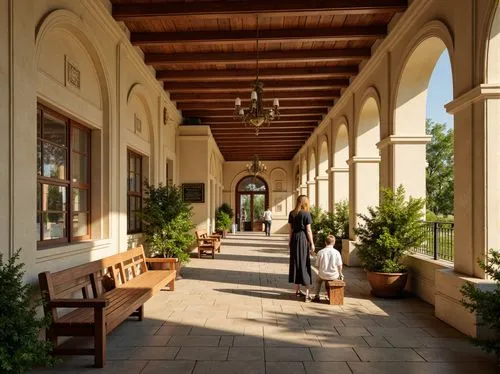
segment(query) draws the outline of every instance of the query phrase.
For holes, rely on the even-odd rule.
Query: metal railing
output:
[[[415,248],[415,252],[427,255],[432,257],[436,260],[440,260],[453,261],[454,257],[454,223],[446,222],[429,222],[425,221],[423,226],[425,231],[425,240],[419,247]]]

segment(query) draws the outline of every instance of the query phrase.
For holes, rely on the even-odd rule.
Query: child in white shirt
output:
[[[316,267],[318,268],[319,272],[318,276],[315,282],[315,295],[312,301],[319,301],[320,299],[319,295],[321,286],[323,281],[343,279],[342,268],[342,259],[339,251],[338,251],[333,247],[335,243],[335,238],[333,235],[329,235],[326,239],[325,244],[325,248],[319,251],[316,258]]]

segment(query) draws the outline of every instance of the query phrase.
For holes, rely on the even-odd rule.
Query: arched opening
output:
[[[334,139],[333,168],[332,178],[333,184],[333,204],[349,200],[349,171],[347,162],[349,158],[349,143],[347,125],[345,124],[341,124],[338,129]]]
[[[301,175],[300,173],[301,179],[301,186],[304,187],[307,185],[307,180],[308,176],[307,171],[307,162],[305,156],[302,160],[301,169]]]
[[[308,164],[308,168],[307,189],[307,193],[311,206],[317,206],[316,187],[316,155],[314,150],[311,150],[309,157]]]
[[[328,148],[328,143],[326,139],[324,139],[320,147],[319,158],[318,171],[317,182],[317,186],[318,206],[324,210],[328,210],[329,206],[328,180],[329,155]]]
[[[264,212],[269,205],[269,189],[265,180],[257,176],[246,176],[239,181],[236,187],[236,213],[238,229],[240,231],[263,231],[262,217]]]

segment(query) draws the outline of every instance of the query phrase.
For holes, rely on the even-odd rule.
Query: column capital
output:
[[[467,108],[474,103],[488,99],[500,99],[500,84],[480,84],[469,91],[463,94],[449,103],[445,105],[446,111],[450,114],[455,114]]]
[[[328,176],[318,176],[314,179],[317,181],[328,181]]]
[[[381,140],[381,141],[376,144],[379,149],[383,149],[389,145],[398,144],[426,144],[430,142],[433,136],[427,135],[391,135]]]
[[[308,181],[307,180],[306,185],[312,185],[316,183],[314,180],[312,181]]]
[[[348,165],[352,165],[358,163],[380,163],[381,161],[381,157],[379,156],[369,157],[365,157],[353,156],[347,161]]]
[[[334,173],[347,173],[349,172],[349,168],[348,167],[342,168],[344,167],[331,167],[329,170],[329,172],[333,174]]]

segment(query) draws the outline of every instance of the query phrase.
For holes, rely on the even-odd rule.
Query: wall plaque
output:
[[[182,186],[183,199],[185,202],[198,203],[205,203],[205,196],[204,192],[205,188],[205,183],[183,183]]]

